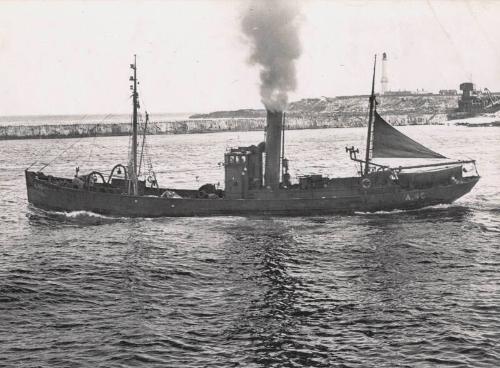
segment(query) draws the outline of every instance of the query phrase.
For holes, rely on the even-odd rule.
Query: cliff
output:
[[[457,108],[459,95],[412,94],[402,95],[377,96],[377,110],[383,115],[398,115],[419,114],[423,115],[442,114],[446,114]],[[359,95],[357,96],[342,96],[331,98],[324,97],[318,98],[304,99],[290,103],[287,109],[288,116],[306,117],[311,116],[335,117],[340,118],[345,116],[362,115],[366,114],[368,110],[368,95]],[[249,109],[244,110],[226,111],[219,111],[206,114],[196,114],[189,117],[195,119],[232,118],[248,118],[265,117],[265,109],[259,109],[253,110]]]

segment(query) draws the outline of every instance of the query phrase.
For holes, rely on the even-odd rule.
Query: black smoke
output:
[[[288,101],[288,92],[295,90],[297,84],[295,63],[301,54],[301,46],[299,36],[299,28],[301,20],[300,8],[295,1],[277,0],[260,1],[255,0],[250,2],[244,13],[242,20],[242,30],[251,45],[251,54],[249,60],[251,64],[260,66],[260,77],[261,81],[260,90],[262,101],[267,109],[273,111],[285,111]]]

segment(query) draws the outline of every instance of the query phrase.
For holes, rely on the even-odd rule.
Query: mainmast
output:
[[[138,181],[137,174],[138,176],[137,165],[137,130],[138,126],[137,119],[138,101],[137,82],[136,59],[136,55],[134,55],[134,64],[129,65],[133,71],[133,77],[130,78],[133,83],[133,115],[132,124],[133,128],[132,143],[132,169],[133,171],[131,176],[133,193],[134,195],[138,195]]]
[[[368,132],[367,136],[366,153],[365,161],[364,176],[368,175],[369,171],[369,163],[370,159],[371,143],[372,127],[375,104],[375,94],[374,89],[375,83],[376,61],[377,56],[375,54],[374,61],[372,87],[371,94],[369,100],[370,104],[369,109]]]

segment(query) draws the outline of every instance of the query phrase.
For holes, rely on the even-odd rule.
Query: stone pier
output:
[[[130,135],[132,128],[130,123],[104,124],[19,125],[0,126],[0,140],[13,139],[68,138],[114,136]],[[179,121],[151,121],[148,125],[147,134],[151,135],[174,134],[208,133],[230,131],[251,131],[264,130],[266,125],[265,118],[219,118],[215,119],[191,119]],[[366,125],[366,114],[351,114],[345,113],[327,115],[303,114],[299,116],[287,115],[286,122],[286,129],[308,129],[331,128],[361,127]],[[395,125],[410,125],[441,124],[447,119],[445,114],[393,114],[384,115],[385,119]],[[142,128],[138,131],[142,134]]]

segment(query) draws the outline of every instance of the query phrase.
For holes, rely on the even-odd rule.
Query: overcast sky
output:
[[[104,113],[129,112],[129,64],[137,53],[141,98],[150,112],[203,112],[223,109],[260,108],[258,68],[248,65],[249,48],[240,30],[242,11],[248,3],[227,0],[205,1],[124,2],[44,2],[0,1],[0,115]],[[297,64],[298,87],[289,99],[369,93],[373,53],[388,52],[389,89],[437,91],[441,89],[457,89],[460,82],[472,80],[479,86],[500,92],[500,0],[459,1],[308,1],[301,2],[302,20],[300,35],[302,42],[302,55]]]

